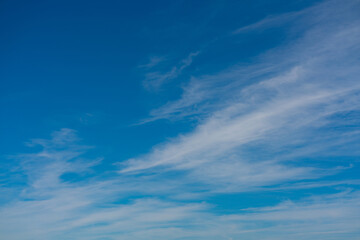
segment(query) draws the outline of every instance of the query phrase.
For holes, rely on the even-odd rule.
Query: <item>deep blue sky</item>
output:
[[[21,147],[22,143],[35,136],[44,138],[50,131],[63,127],[76,128],[97,144],[121,147],[126,144],[137,153],[137,149],[145,145],[145,150],[165,137],[177,134],[180,130],[167,122],[146,126],[128,128],[128,126],[146,117],[150,110],[178,97],[181,92],[178,87],[182,82],[186,82],[191,74],[213,73],[240,61],[246,63],[258,54],[284,41],[288,37],[280,30],[275,33],[265,33],[265,36],[251,35],[246,37],[225,39],[233,30],[260,20],[268,16],[301,9],[313,3],[313,1],[220,1],[131,1],[3,1],[1,7],[1,80],[2,119],[1,130],[7,137],[1,139],[2,151],[7,154]],[[143,75],[137,66],[146,63],[151,56],[167,56],[170,65],[186,57],[188,53],[205,49],[196,60],[196,65],[187,70],[172,86],[155,93],[145,91],[142,86]],[[97,115],[87,120],[87,125],[78,121],[88,113]],[[125,142],[115,136],[109,138],[109,134],[124,135]],[[139,145],[138,138],[140,134],[148,139]]]
[[[359,83],[360,5],[358,0],[311,1],[307,0],[193,1],[19,1],[0,1],[0,162],[0,235],[8,239],[141,239],[357,239],[359,235],[359,167],[360,87]]]

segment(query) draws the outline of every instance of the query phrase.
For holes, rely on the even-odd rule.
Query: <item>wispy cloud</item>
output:
[[[252,84],[282,75],[293,70],[295,75],[296,70],[319,72],[315,82],[319,83],[336,84],[336,81],[326,80],[326,73],[331,77],[336,73],[340,78],[344,74],[356,74],[356,67],[354,62],[356,55],[353,49],[357,49],[359,30],[357,26],[359,20],[355,13],[357,8],[356,1],[347,1],[340,3],[336,1],[327,1],[320,4],[301,11],[294,15],[299,16],[291,25],[290,32],[296,32],[298,37],[261,55],[251,64],[237,64],[223,71],[213,75],[193,76],[188,85],[184,87],[183,94],[179,100],[173,101],[151,111],[150,116],[145,122],[161,119],[177,119],[185,117],[211,113],[230,104],[233,98],[237,98],[240,90]],[[341,62],[345,61],[351,63],[343,69],[336,65],[336,61]],[[281,16],[273,16],[279,20],[279,24],[284,24],[288,21]],[[332,68],[326,69],[326,64],[331,64]],[[329,70],[334,73],[328,74]]]
[[[297,11],[291,12],[287,12],[277,15],[270,15],[261,20],[239,28],[231,32],[235,35],[247,33],[255,31],[261,31],[276,27],[283,26],[287,25],[289,27],[300,24],[309,23],[313,24],[317,24],[322,22],[329,18],[329,12],[343,17],[341,18],[345,19],[349,16],[343,16],[344,12],[349,14],[349,9],[353,8],[353,9],[357,8],[358,2],[349,0],[341,2],[337,0],[327,0],[329,1],[324,1],[304,9]],[[336,7],[339,11],[335,13],[333,12]],[[355,14],[354,11],[351,15]]]
[[[192,64],[193,58],[197,56],[200,52],[192,52],[184,59],[180,61],[177,65],[172,67],[169,71],[151,71],[146,73],[145,75],[145,79],[143,83],[146,88],[149,89],[157,89],[162,86],[165,82],[169,81],[169,80],[177,78],[183,71],[186,68]],[[152,59],[148,65],[147,66],[150,64],[151,67],[155,66],[159,61],[157,60],[159,59]]]
[[[0,200],[0,237],[13,240],[42,239],[106,240],[149,239],[167,240],[178,239],[233,239],[301,240],[306,239],[358,239],[359,233],[360,195],[358,189],[359,181],[354,174],[342,179],[332,177],[358,169],[357,163],[344,157],[359,155],[360,70],[359,66],[360,32],[359,1],[327,1],[300,13],[292,13],[272,17],[236,31],[238,33],[280,24],[289,19],[293,20],[299,38],[267,52],[248,65],[238,64],[213,75],[193,76],[179,99],[152,111],[146,122],[164,119],[199,118],[193,130],[154,147],[149,153],[115,163],[104,171],[102,164],[108,164],[101,157],[87,158],[92,148],[82,143],[76,131],[66,128],[53,132],[50,139],[33,139],[26,143],[34,152],[11,156],[12,168],[1,166],[0,195],[11,195]],[[332,193],[307,192],[305,196],[291,194],[276,199],[278,203],[266,203],[261,200],[261,206],[243,205],[235,200],[231,212],[221,210],[211,198],[236,194],[241,197],[248,193],[283,193],[328,187]],[[141,67],[149,72],[144,84],[151,88],[158,88],[167,81],[179,77],[199,52],[190,55],[168,71],[155,71],[163,59],[155,57]]]
[[[225,216],[224,219],[238,223],[242,222],[246,226],[251,228],[252,223],[256,222],[256,227],[249,231],[249,229],[243,232],[242,236],[252,238],[267,236],[265,239],[284,239],[288,238],[295,239],[303,239],[311,236],[312,239],[336,239],[341,238],[342,234],[347,234],[349,239],[354,239],[360,233],[356,226],[359,212],[359,204],[357,203],[359,196],[358,192],[351,193],[345,192],[339,194],[303,199],[299,202],[286,201],[276,206],[263,208],[249,209],[245,214],[237,214],[230,216]]]
[[[148,63],[144,64],[138,66],[139,68],[150,69],[158,65],[167,59],[163,56],[152,56],[151,58],[150,56]]]
[[[137,186],[132,185],[133,181],[128,180],[117,177],[105,178],[98,176],[92,168],[101,163],[101,159],[89,160],[80,156],[91,148],[80,144],[75,132],[70,129],[62,129],[62,130],[54,132],[51,139],[34,139],[29,142],[29,146],[36,146],[40,145],[44,148],[39,152],[14,156],[19,162],[18,172],[23,173],[27,179],[17,196],[0,206],[0,231],[2,236],[8,239],[61,239],[65,237],[75,239],[96,239],[123,235],[127,237],[151,230],[152,232],[161,231],[165,227],[169,228],[166,232],[173,232],[182,221],[186,222],[198,212],[202,212],[207,204],[187,203],[178,203],[147,197],[125,203],[120,203],[131,192],[137,192],[143,188],[138,181]],[[79,174],[70,180],[65,177],[67,173]],[[154,192],[161,191],[161,187],[153,191]],[[146,190],[140,191],[142,194],[146,194]],[[7,182],[11,185],[11,177]],[[88,173],[85,177],[80,174]],[[146,237],[145,232],[142,238]]]
[[[334,5],[332,1],[329,9],[329,2],[311,9],[312,15],[307,14],[305,20],[298,20],[309,25],[296,42],[271,51],[259,57],[259,62],[251,66],[236,66],[213,76],[201,76],[193,79],[180,99],[153,111],[150,121],[162,118],[183,117],[206,113],[194,131],[162,144],[146,155],[123,162],[121,173],[149,171],[179,170],[188,172],[190,178],[219,186],[223,189],[238,190],[281,183],[287,181],[313,178],[335,173],[333,169],[324,170],[311,167],[294,160],[309,156],[309,147],[317,146],[312,155],[320,156],[330,152],[334,153],[334,146],[342,146],[338,140],[350,140],[347,134],[354,133],[347,146],[354,147],[359,138],[357,129],[343,127],[348,124],[338,119],[339,115],[359,111],[360,93],[358,59],[360,32],[360,19],[354,14],[353,4]],[[263,155],[251,152],[255,148],[264,151]],[[329,129],[342,127],[343,131],[333,132]],[[316,19],[315,23],[308,22],[313,14]],[[349,12],[346,18],[342,17],[344,12]],[[267,156],[276,156],[275,160]]]
[[[304,10],[296,12],[285,13],[281,15],[267,16],[266,18],[259,21],[239,28],[233,31],[232,34],[239,34],[248,32],[256,30],[261,30],[282,25],[286,22],[292,21],[301,16],[309,11],[309,9]]]
[[[9,201],[0,205],[0,233],[7,239],[59,239],[70,238],[75,240],[90,239],[141,239],[217,239],[256,238],[273,239],[268,236],[278,239],[301,239],[305,237],[320,239],[325,236],[356,236],[358,230],[356,226],[357,216],[360,210],[358,192],[350,190],[340,192],[334,195],[316,196],[295,201],[288,200],[276,205],[257,208],[238,209],[228,214],[220,213],[214,210],[213,206],[202,201],[204,196],[185,175],[175,175],[175,178],[167,176],[165,182],[163,176],[155,175],[145,175],[134,178],[130,175],[118,175],[100,176],[95,169],[100,160],[89,160],[80,156],[91,148],[81,144],[74,130],[63,129],[54,133],[51,139],[38,139],[30,141],[30,145],[40,144],[44,148],[37,152],[13,156],[18,160],[21,167],[16,171],[23,172],[28,179],[16,196]],[[73,179],[67,179],[63,176],[70,172],[81,174]],[[336,184],[352,186],[351,182]],[[82,173],[88,173],[87,177],[81,177]]]

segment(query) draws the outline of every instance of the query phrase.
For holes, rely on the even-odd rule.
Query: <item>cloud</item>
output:
[[[33,147],[35,143],[43,145],[42,151],[14,156],[18,160],[21,167],[18,171],[23,172],[28,178],[17,195],[5,203],[0,204],[0,234],[7,239],[21,240],[32,239],[63,239],[68,238],[76,240],[89,239],[97,240],[102,239],[167,239],[235,239],[239,238],[254,239],[261,237],[265,239],[298,239],[309,238],[316,239],[333,234],[340,238],[344,236],[357,236],[357,215],[360,211],[358,191],[348,190],[332,195],[324,195],[292,201],[288,200],[278,204],[259,208],[234,209],[230,214],[216,211],[213,205],[204,202],[205,196],[185,175],[164,176],[152,175],[135,176],[129,175],[111,175],[107,177],[93,169],[101,162],[97,160],[84,159],[80,156],[90,150],[90,146],[82,145],[74,130],[63,129],[53,133],[51,139],[37,139],[30,142]],[[61,177],[68,172],[89,173],[86,177],[80,177],[74,181],[69,181]],[[349,187],[352,183],[336,183]],[[271,166],[267,171],[272,171]]]
[[[17,195],[0,205],[0,228],[1,236],[11,239],[62,239],[66,238],[77,239],[99,239],[103,236],[123,235],[130,236],[135,233],[148,230],[155,231],[171,225],[178,225],[180,221],[186,221],[194,216],[197,212],[201,212],[206,208],[206,204],[190,203],[178,203],[147,197],[131,200],[129,202],[121,203],[130,194],[136,192],[146,193],[145,188],[150,189],[145,179],[126,179],[115,177],[106,178],[96,173],[95,167],[101,163],[101,159],[92,160],[80,157],[91,148],[81,144],[74,130],[68,129],[62,129],[53,133],[51,139],[32,139],[28,145],[32,147],[40,145],[43,149],[38,152],[13,156],[20,164],[16,171],[26,176],[26,182],[21,187]],[[69,180],[62,178],[66,173],[74,173],[79,174],[75,179]],[[162,192],[160,187],[151,192]],[[6,182],[11,185],[11,175]],[[145,186],[141,186],[141,180]],[[7,173],[12,175],[13,171]]]
[[[247,239],[255,239],[259,237],[267,239],[284,239],[288,238],[295,239],[304,239],[310,237],[313,239],[338,239],[345,234],[350,239],[354,239],[360,233],[356,226],[358,221],[357,216],[359,213],[359,206],[358,202],[359,192],[344,192],[339,194],[303,199],[299,202],[285,201],[273,207],[258,208],[245,210],[245,214],[237,214],[224,216],[224,220],[231,222],[242,223],[250,228],[254,222],[256,227],[252,229],[254,231],[245,230],[242,235]]]
[[[284,14],[272,16],[267,16],[266,18],[259,21],[237,29],[232,32],[232,34],[241,34],[256,30],[261,30],[282,25],[286,22],[293,21],[300,17],[309,11],[309,9],[308,9],[296,12],[294,12],[284,13]]]
[[[358,7],[354,1],[345,1],[340,4],[338,1],[327,1],[320,4],[301,11],[300,17],[291,25],[290,30],[297,37],[258,56],[252,64],[237,64],[213,75],[193,76],[188,85],[184,87],[184,91],[180,99],[168,103],[151,111],[150,116],[145,122],[161,119],[170,119],[174,120],[194,116],[200,117],[205,116],[232,103],[242,89],[268,79],[287,74],[292,71],[294,75],[298,71],[312,71],[316,78],[315,83],[330,84],[336,84],[332,73],[344,79],[349,77],[342,75],[356,74],[356,56],[355,52],[358,48],[359,28],[357,27],[359,20],[355,12]],[[337,62],[348,62],[350,66],[338,65]],[[332,68],[326,68],[327,64]],[[326,81],[328,77],[332,78]]]
[[[150,69],[156,66],[166,60],[166,58],[162,56],[153,56],[149,58],[149,62],[145,64],[137,66],[140,68],[149,69]]]
[[[355,150],[356,143],[359,139],[358,130],[346,127],[349,123],[342,121],[340,116],[360,111],[360,92],[358,58],[360,31],[360,19],[354,12],[353,4],[334,5],[333,1],[311,9],[304,20],[298,20],[309,25],[298,40],[275,49],[259,57],[258,62],[250,66],[235,66],[217,74],[194,77],[179,100],[166,104],[162,107],[154,110],[148,121],[164,118],[187,117],[193,115],[201,117],[195,130],[156,147],[148,154],[119,163],[121,167],[120,173],[135,174],[148,171],[158,172],[167,171],[185,171],[192,180],[214,185],[218,189],[226,189],[230,191],[241,191],[245,189],[269,186],[289,181],[317,178],[337,173],[333,168],[323,169],[304,164],[300,159],[333,154],[344,154]],[[358,119],[353,119],[351,125],[359,125]],[[344,152],[344,145],[352,150]],[[347,17],[343,17],[344,12],[348,12]],[[316,18],[314,23],[309,21]]]
[[[76,240],[179,239],[216,240],[221,239],[295,239],[357,239],[359,235],[360,194],[357,189],[360,181],[352,176],[338,176],[358,169],[357,163],[350,156],[358,156],[360,99],[359,68],[360,28],[357,1],[328,1],[293,16],[294,12],[270,21],[271,27],[290,17],[294,22],[299,38],[267,52],[248,65],[238,64],[212,75],[193,76],[180,98],[152,111],[147,121],[198,117],[195,129],[156,146],[149,153],[116,163],[113,169],[102,170],[102,157],[87,158],[93,147],[81,143],[76,131],[66,128],[53,132],[50,139],[33,139],[26,144],[34,149],[32,153],[14,155],[8,160],[13,162],[10,168],[1,166],[0,194],[11,196],[0,199],[0,234],[6,239],[72,239]],[[160,87],[164,82],[178,77],[198,53],[193,53],[169,71],[150,73],[149,86]],[[276,199],[277,203],[270,203],[260,197],[261,193],[279,194],[319,188],[328,188],[333,194],[310,191],[303,195],[287,194]],[[241,201],[235,200],[230,212],[211,199],[231,196],[236,193]],[[261,207],[248,201],[244,206],[242,197],[256,191]],[[248,31],[269,26],[268,19],[240,31]],[[152,59],[144,69],[158,68],[159,59]]]
[[[191,65],[193,58],[197,56],[200,52],[196,51],[198,52],[193,52],[191,53],[177,65],[172,67],[169,71],[162,72],[160,71],[155,71],[147,72],[145,76],[145,79],[143,83],[146,89],[158,89],[166,82],[172,79],[176,78],[182,73],[184,69]],[[156,65],[153,60],[152,62],[150,62],[151,67]],[[156,58],[155,61],[157,61]]]

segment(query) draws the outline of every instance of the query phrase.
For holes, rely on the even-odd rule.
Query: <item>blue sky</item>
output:
[[[110,240],[144,239],[169,240],[245,240],[360,239],[360,211],[359,167],[360,145],[360,0],[232,1],[18,1],[0,2],[1,33],[0,44],[0,134],[0,238],[15,240],[39,239]]]

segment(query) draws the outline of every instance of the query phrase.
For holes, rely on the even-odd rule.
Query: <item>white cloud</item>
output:
[[[4,180],[1,185],[10,185],[15,174],[24,175],[23,182],[0,205],[0,233],[6,239],[20,240],[33,239],[115,240],[140,239],[205,239],[209,240],[232,239],[300,240],[305,239],[357,239],[359,235],[359,192],[349,189],[342,191],[341,187],[351,187],[359,184],[357,179],[320,180],[322,178],[354,167],[343,158],[327,167],[313,158],[309,165],[303,158],[353,155],[359,153],[356,147],[359,140],[358,118],[348,117],[352,113],[360,111],[359,57],[360,39],[359,17],[355,14],[357,1],[331,1],[330,4],[319,5],[308,12],[295,16],[301,24],[307,24],[301,38],[292,44],[272,50],[258,58],[257,62],[250,66],[237,65],[215,75],[194,77],[181,98],[153,111],[148,121],[164,118],[171,119],[192,116],[201,116],[195,130],[155,147],[147,154],[117,164],[121,167],[117,175],[98,173],[96,167],[102,159],[87,159],[82,157],[91,147],[82,145],[74,130],[66,129],[54,132],[51,139],[36,139],[29,142],[28,146],[42,146],[39,152],[12,156],[19,163],[18,167],[2,173]],[[331,186],[336,194],[330,195],[321,194],[302,199],[289,197],[280,203],[253,208],[233,207],[230,214],[217,210],[215,206],[205,202],[206,197],[233,193],[242,194],[246,192],[298,190]],[[154,72],[149,80],[154,82],[154,86],[160,86],[167,80],[178,77],[198,53],[194,53],[169,71],[164,73]],[[71,181],[63,176],[73,172],[76,176]],[[148,68],[156,67],[158,60],[151,60]],[[261,22],[246,30],[266,26]]]
[[[258,82],[268,82],[269,78],[286,77],[292,71],[304,71],[309,75],[307,80],[297,84],[312,83],[310,78],[314,78],[314,84],[332,84],[335,88],[337,83],[336,77],[341,78],[344,84],[351,84],[348,78],[354,78],[358,73],[356,53],[359,49],[358,45],[359,31],[358,5],[356,1],[335,1],[324,2],[296,13],[298,17],[293,21],[289,30],[296,38],[289,39],[280,46],[272,49],[262,54],[251,64],[238,64],[214,75],[194,76],[184,90],[183,94],[179,100],[166,103],[165,105],[151,111],[150,116],[145,122],[161,119],[177,119],[189,116],[206,116],[217,110],[225,107],[239,99],[239,92],[250,85],[256,86]],[[278,24],[285,24],[289,22],[280,16],[273,16],[282,20]]]
[[[155,71],[147,72],[145,76],[144,85],[146,88],[151,90],[155,89],[155,90],[160,88],[164,83],[172,79],[176,78],[182,73],[184,69],[191,65],[193,58],[197,56],[200,52],[192,52],[184,59],[177,65],[172,67],[169,71],[161,72],[163,71]],[[154,67],[154,64],[150,64],[153,65]]]
[[[345,128],[349,123],[338,120],[339,115],[360,111],[359,61],[357,54],[360,50],[360,18],[354,14],[354,4],[350,2],[341,3],[330,1],[304,11],[306,18],[298,20],[308,26],[300,39],[291,44],[277,48],[259,57],[258,63],[251,66],[235,66],[216,75],[195,77],[184,91],[183,96],[178,100],[153,111],[148,121],[164,118],[185,117],[205,113],[195,130],[155,147],[149,154],[118,163],[121,167],[120,173],[132,173],[174,171],[186,172],[190,179],[215,186],[215,191],[242,191],[296,180],[318,178],[339,172],[339,168],[321,168],[298,161],[301,157],[322,156],[345,154],[344,146],[348,146],[351,152],[359,139],[358,130],[353,128]],[[358,124],[358,120],[354,119],[351,125]],[[343,129],[335,132],[331,129]],[[343,17],[345,11],[347,15]]]
[[[34,239],[72,239],[76,240],[91,239],[97,240],[104,239],[157,239],[161,240],[178,239],[256,239],[260,238],[265,239],[301,239],[305,238],[320,239],[326,236],[329,240],[333,233],[337,236],[349,236],[351,240],[357,232],[357,217],[360,210],[358,192],[349,190],[332,195],[315,196],[295,201],[285,201],[277,205],[257,208],[233,209],[230,215],[213,211],[213,206],[202,201],[205,195],[200,193],[191,181],[182,175],[172,178],[163,178],[156,175],[140,176],[123,175],[106,178],[93,174],[77,181],[67,181],[61,178],[61,174],[68,172],[83,172],[95,166],[97,161],[83,159],[79,162],[79,148],[83,152],[90,147],[80,145],[72,130],[64,129],[54,133],[52,140],[38,139],[34,141],[46,147],[40,152],[18,156],[25,172],[29,179],[18,196],[5,204],[0,204],[0,234],[7,239],[21,240]],[[272,165],[265,171],[272,171]],[[188,194],[187,198],[179,197]],[[336,183],[346,185],[351,183]]]
[[[166,58],[162,56],[153,56],[149,58],[149,62],[145,64],[139,65],[139,68],[150,69],[158,65],[164,61],[166,60]]]

